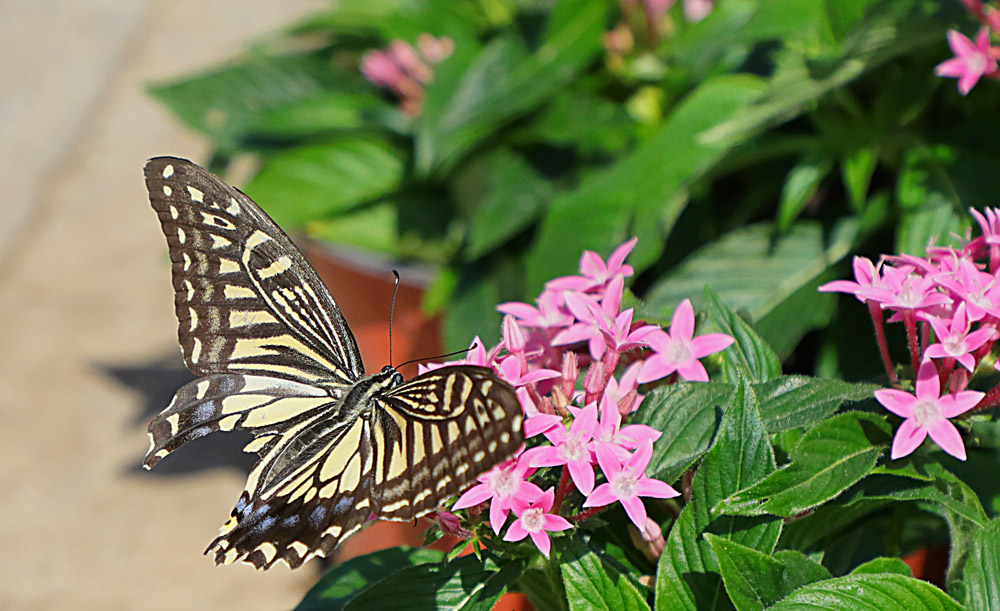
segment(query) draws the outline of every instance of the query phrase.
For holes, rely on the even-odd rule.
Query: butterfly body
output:
[[[280,559],[295,567],[314,555],[324,556],[371,519],[410,520],[425,515],[511,454],[523,443],[523,412],[512,388],[487,368],[472,366],[444,367],[406,381],[392,366],[366,377],[356,342],[338,306],[309,264],[277,225],[246,196],[191,162],[161,156],[146,165],[146,184],[170,250],[180,344],[187,367],[202,377],[179,389],[169,406],[149,423],[150,449],[143,464],[148,469],[184,443],[217,430],[249,430],[256,436],[246,449],[260,456],[226,525],[208,549],[220,564],[243,560],[265,569]]]

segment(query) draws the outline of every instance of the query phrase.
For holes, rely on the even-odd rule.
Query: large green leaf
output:
[[[547,28],[538,47],[532,51],[520,36],[512,33],[501,35],[485,46],[451,82],[449,78],[436,79],[427,89],[424,109],[416,136],[416,170],[421,176],[447,169],[482,139],[493,133],[497,127],[536,106],[557,91],[594,58],[601,48],[601,40],[607,9],[605,3],[588,0],[559,0],[551,12]]]
[[[714,509],[720,513],[738,515],[759,515],[767,513],[791,517],[830,500],[869,474],[890,440],[890,428],[884,417],[860,412],[849,412],[829,418],[809,430],[789,452],[790,464],[786,465],[762,481],[719,502]]]
[[[243,60],[172,83],[160,84],[149,87],[152,95],[168,106],[181,120],[210,138],[216,146],[225,149],[236,148],[252,131],[257,121],[268,122],[267,116],[289,105],[305,104],[308,100],[317,99],[332,91],[340,92],[362,108],[378,106],[363,92],[370,91],[357,72],[342,72],[334,69],[319,57],[309,54],[274,56],[253,54]],[[352,109],[342,107],[337,121],[342,128],[359,119],[357,113],[351,118]]]
[[[854,384],[839,380],[815,378],[797,375],[779,377],[753,386],[761,404],[761,416],[768,431],[772,433],[815,424],[836,411],[843,403],[860,401],[871,398],[879,386],[870,384]]]
[[[523,565],[515,562],[499,565],[488,558],[480,559],[471,554],[443,564],[424,564],[403,569],[376,583],[356,596],[344,607],[345,611],[404,610],[420,610],[442,608],[469,611],[490,611],[499,598],[523,571]]]
[[[647,469],[649,475],[671,483],[708,449],[721,414],[723,406],[727,405],[733,393],[733,386],[725,383],[696,383],[680,383],[655,389],[644,400],[630,422],[646,424],[664,433],[654,444],[653,454]]]
[[[827,234],[817,222],[799,222],[783,234],[777,234],[772,223],[762,223],[735,230],[696,251],[651,288],[645,299],[644,311],[663,319],[684,299],[689,298],[699,307],[702,288],[707,284],[728,304],[737,309],[747,311],[753,320],[759,320],[850,252],[857,235],[856,223],[846,220]]]
[[[962,606],[930,583],[893,573],[851,575],[814,583],[801,588],[769,609],[775,611],[856,611],[860,609],[884,611],[961,611]]]
[[[592,173],[575,190],[552,201],[539,236],[528,257],[528,292],[538,291],[548,279],[574,271],[580,251],[591,249],[606,256],[617,245],[633,234],[641,238],[629,261],[639,269],[646,267],[659,255],[663,246],[661,236],[666,235],[683,208],[686,196],[684,188],[719,160],[731,145],[706,145],[701,137],[703,131],[735,115],[761,92],[762,84],[758,79],[742,76],[723,76],[704,82],[677,106],[666,121],[634,151],[605,169]]]
[[[383,140],[367,137],[344,137],[331,141],[288,150],[269,157],[261,170],[245,189],[274,219],[279,225],[288,228],[301,227],[305,222],[343,212],[355,205],[387,194],[398,186],[403,172],[402,154]]]
[[[751,382],[759,383],[774,379],[781,375],[781,363],[777,356],[767,343],[755,332],[753,328],[716,295],[707,285],[704,291],[710,321],[715,330],[734,338],[734,343],[721,353],[723,377],[726,381],[735,382],[742,376],[748,376]]]
[[[556,543],[559,553],[561,570],[569,608],[574,611],[588,611],[592,609],[605,609],[609,611],[650,609],[644,598],[621,570],[576,538],[563,538]]]
[[[523,157],[508,149],[493,149],[487,154],[476,158],[457,172],[451,184],[453,198],[459,208],[469,220],[468,239],[465,255],[472,260],[479,258],[511,239],[527,227],[541,215],[553,190],[552,184],[538,173]]]
[[[692,496],[672,528],[658,565],[655,600],[657,610],[689,609],[695,611],[733,608],[724,595],[718,560],[702,533],[709,532],[766,554],[772,552],[780,534],[781,522],[775,519],[720,516],[710,511],[720,500],[767,477],[775,468],[773,452],[760,419],[757,399],[749,383],[743,382],[733,397],[721,421],[718,434],[692,482]]]
[[[802,586],[831,577],[830,573],[820,564],[798,552],[786,550],[770,555],[727,539],[706,533],[706,537],[719,561],[721,575],[730,598],[738,611],[760,611],[768,607]]]
[[[375,583],[403,569],[423,564],[440,562],[444,556],[443,552],[427,549],[418,548],[396,547],[353,558],[331,569],[313,586],[294,611],[337,611],[341,609],[356,596]]]
[[[965,568],[964,577],[967,590],[967,604],[970,609],[986,611],[995,611],[1000,608],[1000,521],[993,520],[979,532],[974,541],[972,550]]]

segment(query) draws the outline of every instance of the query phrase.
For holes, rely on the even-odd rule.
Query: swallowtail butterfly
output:
[[[145,183],[169,247],[181,350],[188,369],[202,377],[178,389],[170,405],[149,423],[150,448],[143,463],[147,470],[184,443],[214,431],[248,430],[256,437],[245,449],[260,454],[229,520],[207,550],[219,564],[243,560],[265,570],[280,559],[295,568],[314,555],[324,556],[373,517],[406,522],[431,512],[486,471],[511,455],[523,441],[523,412],[512,388],[486,368],[473,366],[445,367],[407,381],[391,365],[367,377],[355,339],[336,303],[308,262],[282,231],[250,198],[199,166],[180,158],[158,157],[145,166]]]

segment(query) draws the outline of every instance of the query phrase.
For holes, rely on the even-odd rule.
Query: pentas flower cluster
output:
[[[898,379],[888,352],[883,326],[886,312],[890,312],[887,321],[903,323],[907,334],[909,359],[915,378],[913,394],[899,389],[878,390],[874,396],[885,408],[905,419],[897,431],[892,445],[891,456],[894,460],[912,453],[928,436],[947,453],[963,461],[967,456],[959,430],[949,420],[968,412],[1000,405],[1000,385],[985,393],[966,389],[973,375],[989,354],[1000,334],[1000,209],[987,209],[982,213],[973,209],[971,213],[983,234],[973,239],[969,233],[958,248],[928,246],[925,258],[909,255],[883,256],[877,265],[862,257],[855,257],[853,264],[855,281],[838,280],[821,286],[818,290],[849,293],[868,306],[882,360],[891,383],[898,386]],[[994,368],[1000,369],[1000,362],[994,362]]]
[[[648,519],[642,498],[670,498],[680,494],[665,482],[649,477],[647,471],[653,452],[653,443],[663,434],[648,425],[627,423],[630,415],[641,405],[640,383],[671,383],[679,379],[707,382],[708,374],[698,359],[725,348],[734,340],[720,333],[694,337],[694,312],[688,300],[678,306],[668,331],[635,319],[632,308],[622,309],[625,280],[635,272],[624,260],[636,244],[635,238],[618,247],[606,261],[590,250],[580,258],[580,275],[557,278],[549,282],[534,303],[504,303],[497,308],[504,314],[501,343],[488,351],[477,337],[461,363],[490,367],[514,387],[526,414],[524,426],[528,442],[513,457],[480,476],[477,483],[461,495],[453,507],[484,515],[494,533],[510,542],[529,538],[546,557],[551,545],[548,533],[561,531],[618,502],[641,534],[660,529]],[[543,469],[559,468],[559,483],[543,489],[539,482],[554,483],[555,475],[546,478]],[[445,364],[430,364],[421,368],[428,371]]]
[[[986,4],[980,0],[960,0],[983,25],[972,40],[955,30],[949,30],[947,34],[948,43],[955,57],[939,64],[935,69],[935,73],[940,76],[958,79],[958,91],[965,96],[982,77],[993,78],[1000,78],[1000,71],[997,66],[997,60],[1000,56],[1000,47],[990,46],[990,32],[1000,34],[1000,10]]]
[[[364,76],[374,85],[392,90],[400,97],[400,109],[412,116],[418,116],[422,110],[424,95],[424,86],[433,80],[433,66],[448,58],[454,51],[454,41],[447,37],[436,38],[429,34],[423,33],[418,36],[416,49],[404,40],[393,40],[388,48],[370,51],[362,57],[360,69]]]

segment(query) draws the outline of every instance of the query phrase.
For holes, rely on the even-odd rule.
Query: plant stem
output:
[[[595,507],[584,510],[577,514],[572,516],[571,520],[578,523],[583,521],[595,515],[609,506],[603,506],[601,507]]]
[[[882,308],[876,303],[869,301],[867,304],[874,328],[878,347],[890,384],[895,385],[899,382],[895,373],[888,351],[884,330]]]
[[[564,465],[562,468],[560,479],[556,495],[553,505],[555,511],[554,513],[561,515],[561,508],[564,498],[569,491],[570,485],[570,481],[568,467]]]

